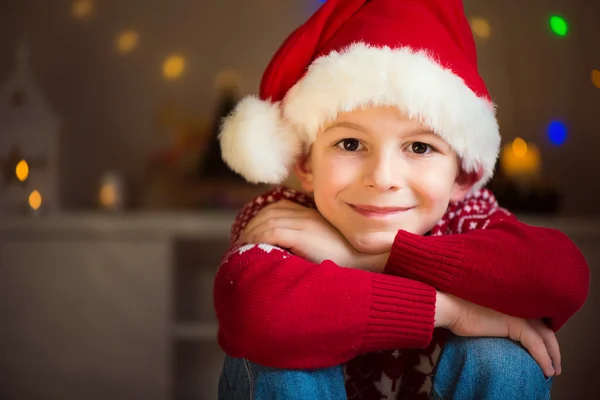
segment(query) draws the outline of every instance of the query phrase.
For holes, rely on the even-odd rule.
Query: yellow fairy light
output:
[[[593,69],[591,73],[591,80],[594,86],[595,86],[600,89],[600,70],[594,69]]]
[[[472,18],[471,23],[471,27],[474,34],[479,37],[485,39],[489,38],[491,34],[491,29],[489,24],[487,20],[481,18],[475,17],[477,18]]]
[[[526,142],[521,138],[517,138],[513,141],[512,146],[512,150],[515,156],[519,158],[523,158],[526,154],[528,150],[528,146]]]
[[[71,11],[73,16],[78,19],[84,19],[90,16],[93,10],[93,0],[74,0],[72,4]]]
[[[113,207],[116,201],[116,189],[114,185],[106,184],[101,187],[99,198],[101,206],[105,208],[109,208]]]
[[[29,203],[30,207],[34,210],[38,210],[41,206],[42,204],[42,197],[39,191],[35,190],[30,194],[29,199]]]
[[[117,37],[116,43],[117,49],[121,54],[125,54],[130,52],[136,48],[138,44],[139,40],[139,35],[134,29],[128,29],[121,32]]]
[[[174,80],[180,77],[183,72],[185,68],[185,58],[181,55],[175,54],[170,56],[164,61],[163,66],[163,76],[168,80]]]
[[[535,145],[525,143],[527,151],[523,152],[522,142],[515,140],[517,144],[515,147],[514,143],[505,145],[500,156],[500,165],[505,175],[510,178],[525,179],[531,179],[539,176],[541,172],[541,156],[539,151]]]
[[[17,177],[19,181],[23,182],[28,178],[29,174],[29,168],[28,164],[25,160],[21,160],[17,165],[15,169],[15,172]]]

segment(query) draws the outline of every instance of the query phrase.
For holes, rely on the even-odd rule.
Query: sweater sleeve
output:
[[[560,329],[568,319],[582,307],[587,297],[589,282],[589,271],[587,263],[577,246],[564,234],[556,230],[526,225],[504,209],[493,207],[486,213],[472,213],[473,206],[466,205],[463,209],[464,215],[447,222],[448,228],[459,232],[452,235],[418,236],[402,231],[397,234],[384,273],[414,279],[431,285],[438,289],[472,302],[516,317],[546,320],[554,330]]]
[[[247,358],[260,364],[278,368],[299,368],[308,369],[330,367],[344,363],[360,354],[396,348],[425,348],[431,340],[434,322],[436,291],[430,285],[404,278],[339,267],[329,260],[317,265],[272,246],[262,244],[233,247],[223,260],[214,282],[214,304],[219,324],[218,341],[223,350],[232,357]]]

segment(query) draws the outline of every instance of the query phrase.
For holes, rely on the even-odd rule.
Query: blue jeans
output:
[[[467,400],[497,400],[510,399],[545,400],[550,399],[550,394],[552,379],[547,379],[538,365],[525,349],[511,340],[495,338],[468,338],[454,337],[444,346],[436,367],[431,399],[438,400],[454,399]],[[264,367],[243,359],[237,359],[226,357],[219,385],[219,400],[302,400],[306,399],[323,400],[339,400],[346,399],[342,367],[313,370],[284,370]]]

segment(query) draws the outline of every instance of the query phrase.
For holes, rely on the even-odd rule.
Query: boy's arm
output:
[[[431,286],[404,278],[342,268],[329,261],[317,265],[270,245],[248,245],[234,247],[224,259],[216,276],[214,287],[214,304],[219,322],[219,343],[225,352],[234,357],[244,357],[261,364],[279,368],[322,368],[341,364],[363,353],[395,348],[425,348],[430,341],[434,325],[436,293]]]
[[[330,261],[315,264],[269,245],[258,244],[233,247],[224,259],[215,279],[214,300],[220,325],[219,342],[226,352],[235,357],[246,357],[261,364],[283,368],[317,368],[338,365],[360,353],[395,348],[425,347],[430,340],[432,327],[444,327],[459,335],[475,335],[509,337],[522,343],[550,377],[553,363],[560,369],[560,358],[555,336],[533,322],[507,316],[440,292],[425,284],[392,276],[342,268]],[[255,200],[243,209],[232,228],[232,241],[238,240],[248,221],[267,205],[278,201],[278,194],[285,193],[277,190]],[[336,247],[336,236],[315,221],[306,228],[331,245],[329,251]],[[311,237],[294,232],[292,243]],[[268,235],[276,245],[280,238],[276,235]],[[287,230],[280,227],[274,231],[281,235]],[[339,255],[348,249],[341,245]],[[306,203],[301,198],[295,201]]]
[[[440,292],[425,284],[402,278],[359,270],[342,268],[328,261],[319,265],[311,263],[269,245],[260,244],[237,247],[227,255],[217,275],[214,294],[215,306],[220,324],[218,341],[226,353],[234,357],[242,357],[261,364],[278,368],[316,369],[342,364],[360,354],[396,348],[421,348],[427,346],[434,326],[446,328],[461,336],[489,336],[508,337],[521,343],[541,366],[547,376],[560,372],[560,353],[555,336],[543,323],[508,316]]]
[[[498,207],[493,198],[489,193],[463,204],[451,212],[456,217],[441,223],[447,225],[439,229],[450,229],[460,234],[423,237],[400,231],[396,237],[384,271],[389,274],[415,279],[474,303],[517,317],[546,320],[556,332],[584,303],[588,293],[589,271],[586,261],[580,251],[568,237],[557,230],[529,226],[518,221],[515,216]],[[484,212],[473,212],[473,207]]]

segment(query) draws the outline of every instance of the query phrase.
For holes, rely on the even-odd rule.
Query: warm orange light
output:
[[[117,194],[115,186],[110,184],[106,184],[101,187],[100,193],[100,203],[102,207],[107,208],[112,208],[116,202]]]
[[[73,16],[78,19],[84,19],[88,17],[92,14],[93,10],[93,0],[74,0],[72,4],[71,11]]]
[[[164,61],[163,66],[163,75],[165,79],[170,80],[176,80],[181,76],[185,69],[186,63],[185,58],[181,55],[175,54],[170,56]]]
[[[600,89],[600,70],[594,69],[591,72],[591,78],[592,84],[596,87]]]
[[[38,210],[41,206],[43,201],[40,192],[36,190],[35,190],[30,194],[29,199],[29,203],[30,207],[34,210]]]
[[[541,159],[539,151],[535,145],[525,143],[526,147],[514,146],[514,143],[513,143],[505,145],[500,157],[500,165],[505,175],[510,178],[525,179],[535,178],[541,173]],[[516,153],[514,147],[518,148]],[[526,151],[522,151],[525,147]]]
[[[128,29],[121,32],[117,37],[116,41],[117,49],[121,54],[125,54],[130,52],[134,50],[138,46],[139,40],[139,35],[134,29]]]
[[[17,165],[15,169],[15,172],[17,177],[19,181],[23,182],[28,178],[29,174],[29,168],[28,164],[25,160],[21,160]]]
[[[528,151],[528,146],[526,142],[521,138],[517,138],[513,141],[512,146],[512,150],[515,156],[519,158],[523,158],[526,154]]]
[[[471,19],[471,27],[474,34],[479,37],[485,39],[489,38],[491,34],[491,29],[488,21],[482,18],[476,18]]]

